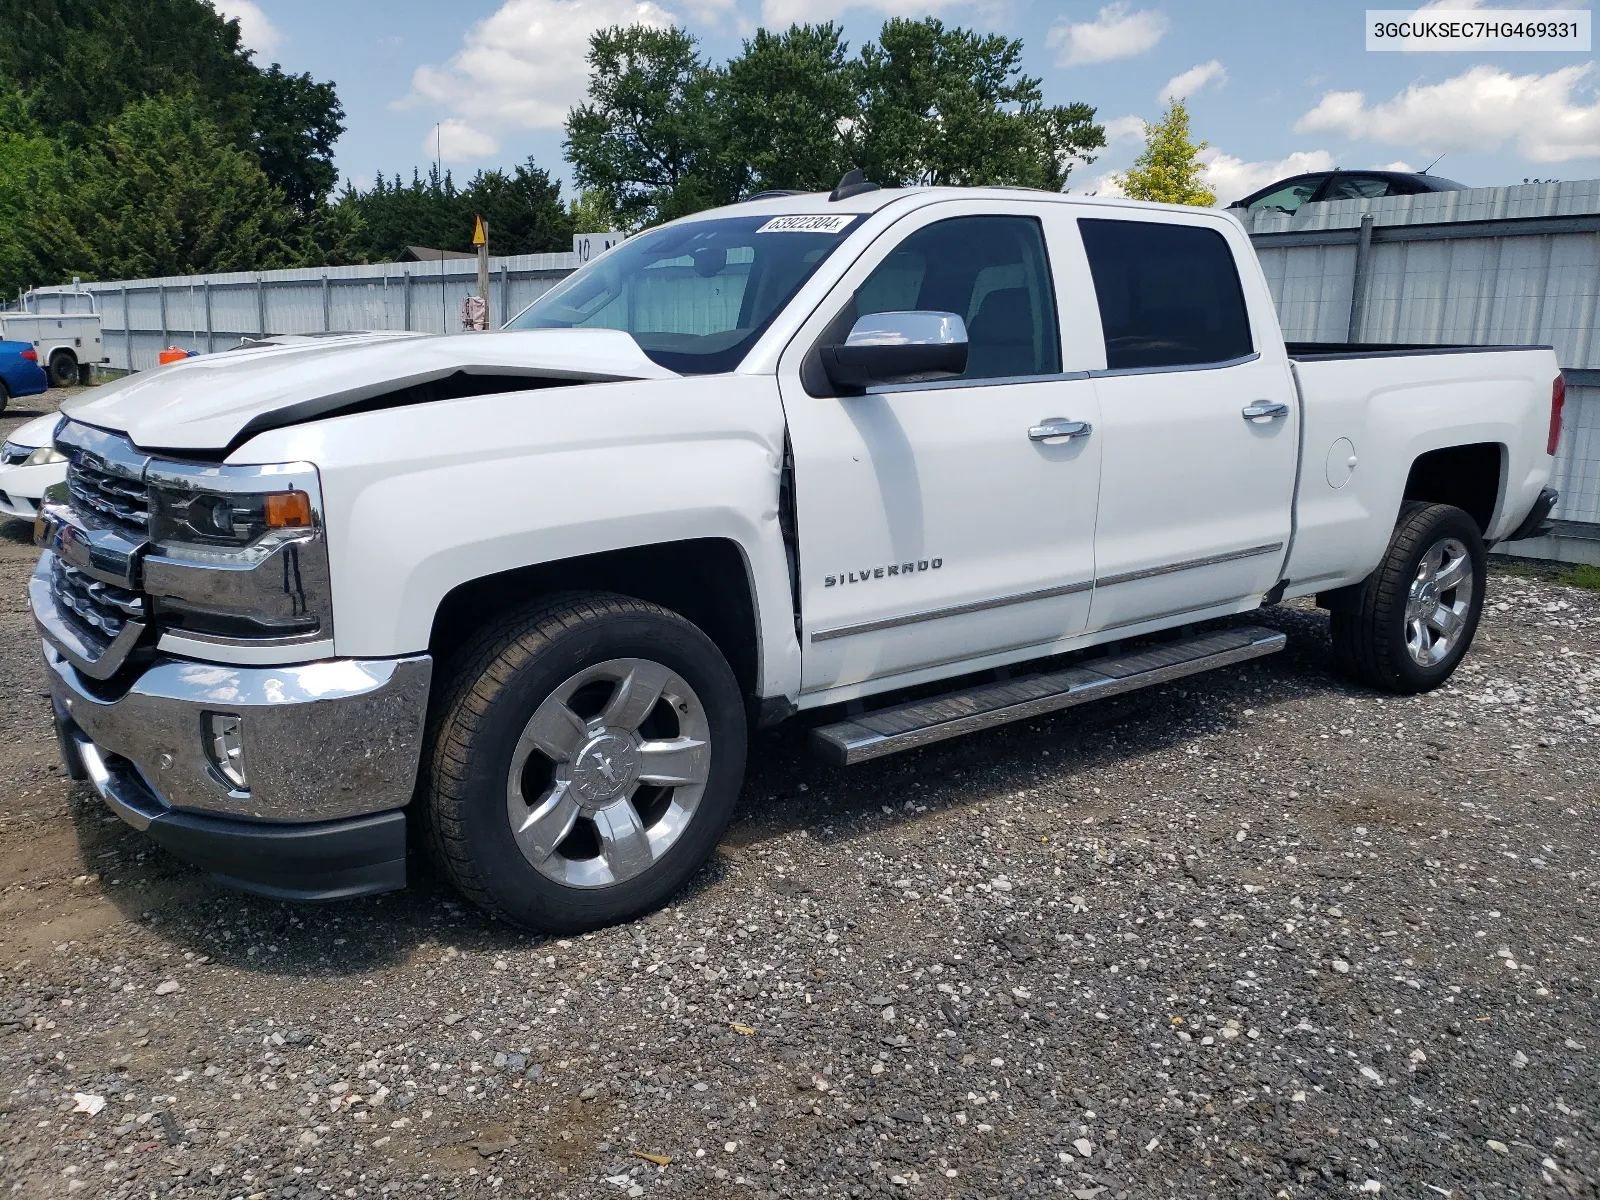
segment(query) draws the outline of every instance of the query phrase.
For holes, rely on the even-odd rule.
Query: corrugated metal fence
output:
[[[1557,536],[1507,547],[1531,556],[1600,563],[1600,336],[1595,329],[1600,299],[1600,179],[1309,205],[1293,216],[1266,212],[1246,214],[1246,222],[1275,296],[1285,335],[1289,340],[1394,343],[1547,344],[1554,346],[1568,383],[1564,430],[1554,478],[1562,498],[1555,512]]]
[[[1558,537],[1516,545],[1524,554],[1600,563],[1600,334],[1600,179],[1309,205],[1294,215],[1262,211],[1244,216],[1273,290],[1286,338],[1304,341],[1416,343],[1542,343],[1554,345],[1568,381],[1565,430],[1555,476],[1563,497],[1556,512]],[[159,349],[172,344],[201,351],[223,350],[245,335],[348,329],[459,330],[461,300],[475,288],[475,262],[448,260],[86,284],[102,315],[106,349],[115,367],[154,367]],[[576,254],[550,254],[491,259],[490,322],[496,327],[580,264]],[[67,289],[42,289],[31,296],[36,311],[80,304]]]
[[[140,370],[156,366],[160,350],[171,345],[203,352],[228,349],[245,336],[345,330],[405,329],[436,333],[461,331],[461,300],[476,292],[476,262],[468,258],[443,261],[377,264],[133,280],[37,290],[30,294],[29,307],[40,312],[81,311],[83,292],[92,296],[102,319],[105,352],[114,368]],[[490,258],[490,327],[500,325],[579,265],[578,255],[562,253]]]

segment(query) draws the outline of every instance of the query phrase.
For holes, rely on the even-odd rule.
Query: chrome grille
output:
[[[143,622],[145,617],[145,602],[140,594],[104,583],[66,564],[57,557],[53,568],[52,589],[58,605],[97,638],[109,642],[121,632],[129,621]]]
[[[131,532],[142,535],[148,530],[149,520],[148,492],[143,482],[112,473],[96,466],[75,453],[67,471],[67,482],[70,494],[75,505]]]

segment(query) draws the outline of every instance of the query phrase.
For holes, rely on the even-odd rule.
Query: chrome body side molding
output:
[[[1284,542],[1278,541],[1234,551],[1097,578],[1095,587],[1114,586],[1167,574],[1196,569],[1274,553],[1282,550]]]
[[[1082,581],[1018,594],[951,606],[822,630],[814,631],[809,638],[813,643],[889,629],[923,622],[995,609],[1012,605],[1088,591],[1094,586],[1092,582]]]
[[[1280,541],[1230,552],[1108,576],[1091,582],[1085,581],[1022,593],[815,631],[809,636],[812,643],[880,631],[893,628],[1087,591],[1094,587],[1113,586],[1162,575],[1231,562],[1281,551],[1284,544]]]

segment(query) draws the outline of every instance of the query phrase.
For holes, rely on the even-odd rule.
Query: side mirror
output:
[[[859,393],[875,385],[937,380],[961,375],[967,367],[968,337],[964,320],[954,313],[935,311],[897,311],[866,315],[857,320],[843,344],[821,346],[820,359],[830,383],[842,393]]]

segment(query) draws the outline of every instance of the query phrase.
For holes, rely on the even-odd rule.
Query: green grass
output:
[[[1586,564],[1572,565],[1542,562],[1533,560],[1500,560],[1491,564],[1496,573],[1514,577],[1531,578],[1600,592],[1600,567]]]

